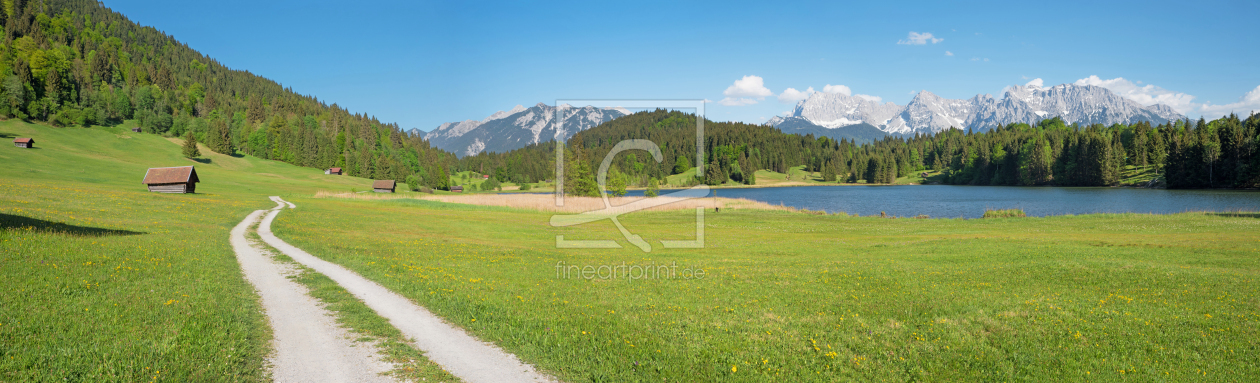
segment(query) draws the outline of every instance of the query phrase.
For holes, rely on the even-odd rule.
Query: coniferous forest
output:
[[[451,170],[469,170],[492,175],[501,182],[529,183],[554,178],[554,143],[542,143],[504,153],[485,153],[458,159],[453,154],[430,146],[418,133],[298,93],[247,71],[229,69],[152,27],[141,27],[94,1],[87,0],[3,1],[5,39],[0,49],[0,115],[68,127],[116,124],[135,119],[146,133],[193,139],[222,154],[242,153],[308,167],[344,167],[346,174],[377,179],[412,180],[426,187],[446,188]],[[1159,125],[1068,126],[1056,117],[1033,126],[1017,123],[982,133],[951,129],[931,135],[893,136],[860,146],[850,141],[786,134],[772,127],[743,123],[706,121],[703,154],[706,171],[695,183],[756,183],[752,174],[760,168],[780,172],[801,164],[827,182],[887,183],[925,169],[942,172],[942,183],[968,185],[1114,186],[1121,183],[1123,168],[1155,173],[1148,185],[1175,188],[1254,188],[1260,186],[1260,118],[1230,116],[1211,121],[1175,121]],[[659,110],[626,116],[577,134],[566,145],[569,193],[593,194],[594,175],[605,154],[626,137],[648,139],[659,144],[664,160],[658,163],[645,152],[630,152],[617,156],[611,174],[639,187],[689,169],[696,163],[694,116]]]
[[[1,21],[6,35],[0,50],[0,116],[46,122],[61,127],[111,125],[133,119],[139,122],[143,132],[183,138],[190,135],[216,152],[226,154],[242,153],[301,166],[321,168],[337,166],[345,168],[346,174],[370,178],[403,180],[412,175],[431,187],[444,187],[447,169],[455,164],[455,155],[431,147],[417,134],[409,134],[392,124],[293,92],[277,83],[246,71],[229,69],[154,28],[140,26],[93,0],[4,0]]]
[[[990,185],[1119,186],[1123,170],[1148,174],[1150,180],[1138,186],[1178,188],[1260,188],[1260,115],[1242,120],[1232,115],[1209,122],[1185,120],[1156,125],[1144,122],[1131,125],[1093,126],[1066,125],[1056,117],[1035,125],[1013,124],[986,132],[974,132],[951,129],[932,135],[892,136],[861,146],[849,141],[788,134],[764,125],[705,121],[704,175],[694,181],[714,185],[731,182],[755,184],[754,172],[761,169],[783,172],[798,164],[821,175],[823,181],[882,184],[925,170],[941,171],[943,184]],[[664,160],[658,163],[643,151],[630,151],[616,156],[609,177],[624,176],[630,184],[642,186],[670,175],[682,173],[695,165],[695,116],[659,110],[626,116],[575,135],[566,146],[566,190],[575,194],[594,194],[594,175],[606,154],[622,139],[639,138],[657,142]],[[494,174],[497,178],[519,182],[554,178],[554,146],[544,143],[505,153],[485,153],[461,159],[460,168]]]

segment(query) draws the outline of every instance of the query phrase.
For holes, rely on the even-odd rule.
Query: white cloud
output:
[[[728,97],[757,97],[758,99],[773,95],[773,92],[764,86],[764,82],[762,78],[758,76],[748,75],[736,81],[724,91],[724,95]]]
[[[983,61],[986,62],[990,61],[989,58],[984,58]]]
[[[828,84],[823,88],[823,92],[828,93],[837,93],[845,95],[849,97],[852,93],[850,88],[844,85],[834,85]]]
[[[727,106],[742,106],[756,104],[758,101],[751,98],[737,98],[727,97],[717,102],[720,104]]]
[[[788,88],[778,96],[778,101],[785,103],[791,103],[800,101],[806,99],[812,94],[816,92],[811,86],[806,91],[799,91],[793,88]]]
[[[1025,86],[1034,86],[1040,88],[1044,86],[1044,82],[1041,78],[1037,78],[1032,80],[1025,84]]]
[[[859,98],[860,98],[878,103],[882,101],[881,97],[862,94],[857,94],[853,96]]]
[[[1232,113],[1238,114],[1242,118],[1246,118],[1254,111],[1260,111],[1260,85],[1240,98],[1239,102],[1229,104],[1217,105],[1212,105],[1208,103],[1203,104],[1200,110],[1204,118],[1213,119]]]
[[[1157,86],[1151,85],[1140,86],[1122,77],[1104,80],[1095,75],[1091,75],[1090,77],[1078,80],[1074,84],[1079,86],[1090,85],[1102,87],[1112,91],[1122,96],[1130,99],[1144,106],[1148,106],[1156,104],[1165,104],[1184,114],[1196,109],[1200,104],[1193,102],[1194,96],[1183,93],[1170,91]]]
[[[931,33],[919,33],[910,31],[906,40],[899,40],[896,44],[907,45],[923,45],[929,42],[935,44],[945,40],[942,38],[937,38]]]
[[[945,52],[945,56],[954,56],[953,52],[947,51]]]
[[[980,58],[976,57],[974,57],[969,60],[971,61],[980,61]]]

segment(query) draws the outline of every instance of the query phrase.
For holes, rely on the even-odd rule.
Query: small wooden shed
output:
[[[34,142],[33,138],[22,138],[18,137],[20,138],[15,138],[14,143],[16,147],[27,148],[33,148]]]
[[[396,182],[393,180],[375,180],[373,184],[373,191],[380,193],[395,193]]]
[[[131,128],[131,131],[136,133],[140,133],[141,132],[141,128],[139,127],[135,127]]]
[[[338,167],[334,167],[332,168],[326,169],[325,174],[332,175],[342,175],[342,168]]]
[[[195,184],[200,181],[193,166],[183,166],[181,167],[153,168],[148,169],[143,181],[151,192],[172,193],[195,193]]]
[[[463,188],[462,186],[452,186],[450,189],[451,192],[462,193],[464,189]]]

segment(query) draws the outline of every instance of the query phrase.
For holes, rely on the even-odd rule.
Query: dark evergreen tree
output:
[[[193,158],[200,157],[201,154],[197,145],[197,141],[192,131],[188,131],[184,137],[184,142],[182,146],[182,152],[183,156],[189,158]]]

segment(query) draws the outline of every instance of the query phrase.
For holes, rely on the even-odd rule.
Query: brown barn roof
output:
[[[144,184],[161,184],[174,183],[199,182],[199,179],[195,171],[193,166],[183,166],[183,167],[149,168],[143,181]]]
[[[14,143],[28,143],[33,141],[33,139],[31,138],[16,138],[14,141]]]
[[[373,189],[391,189],[395,188],[395,180],[376,180],[373,184]]]
[[[342,168],[338,167],[335,167],[328,169],[333,172],[341,172],[342,170]]]

